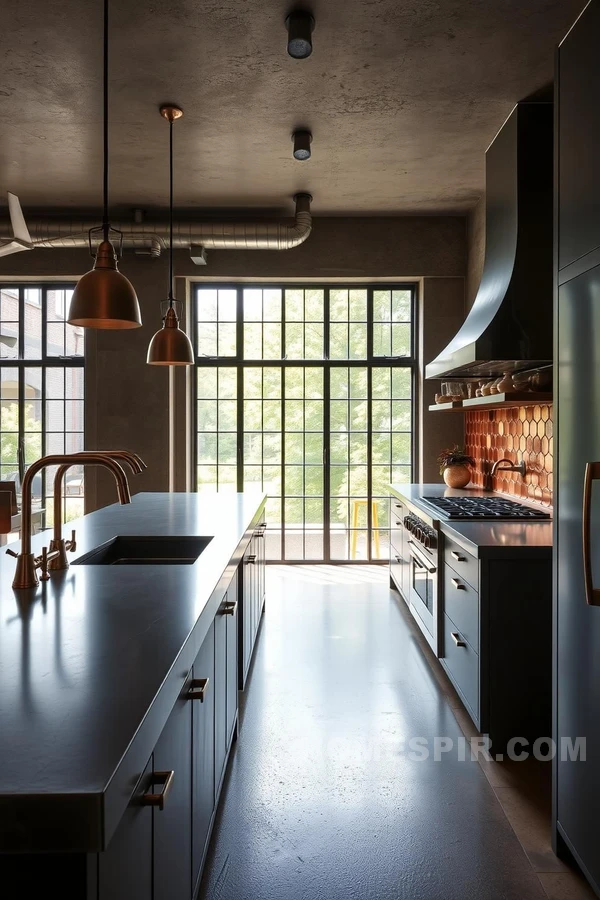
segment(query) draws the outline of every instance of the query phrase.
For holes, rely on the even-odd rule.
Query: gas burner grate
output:
[[[448,498],[424,496],[422,500],[435,508],[448,519],[504,519],[524,519],[545,520],[550,519],[550,513],[509,500],[497,497],[462,497]]]

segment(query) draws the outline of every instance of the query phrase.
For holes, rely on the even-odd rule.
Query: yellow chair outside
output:
[[[356,499],[352,501],[351,525],[352,529],[351,548],[351,559],[356,559],[359,515],[359,510],[361,506],[367,506],[369,500],[363,499]],[[380,559],[380,536],[378,528],[378,503],[374,500],[372,503],[372,527],[376,554],[376,558]]]

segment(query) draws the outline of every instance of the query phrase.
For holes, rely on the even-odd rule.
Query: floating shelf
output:
[[[429,405],[429,411],[448,411],[491,410],[524,406],[547,405],[553,402],[552,393],[515,392],[511,393],[502,393],[468,399],[457,402]]]

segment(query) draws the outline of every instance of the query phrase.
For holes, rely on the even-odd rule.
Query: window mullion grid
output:
[[[324,467],[323,508],[323,552],[324,562],[331,563],[331,541],[330,537],[331,519],[330,509],[331,503],[330,443],[331,433],[330,405],[331,395],[330,365],[328,364],[329,352],[329,325],[330,305],[329,288],[325,288],[324,293],[323,314],[324,318],[323,339],[323,372],[324,400],[323,423],[323,463]]]
[[[286,451],[285,447],[286,429],[286,391],[285,358],[287,351],[287,342],[286,329],[287,319],[286,315],[287,305],[287,289],[282,289],[281,325],[281,417],[282,439],[281,472],[281,539],[280,543],[281,549],[280,557],[283,562],[287,559],[286,524],[287,511],[285,498],[286,494]]]

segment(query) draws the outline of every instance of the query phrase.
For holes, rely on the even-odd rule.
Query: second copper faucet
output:
[[[102,465],[102,462],[92,462],[91,457],[98,457],[126,463],[134,474],[140,474],[147,466],[138,454],[124,450],[108,450],[104,451],[81,451],[71,455],[72,461],[59,466],[55,474],[53,491],[54,499],[54,516],[53,537],[50,543],[50,551],[59,551],[51,561],[49,567],[51,571],[63,570],[69,567],[67,551],[73,552],[76,548],[76,538],[73,530],[71,540],[65,540],[62,535],[62,495],[65,476],[69,469],[84,462],[93,465]],[[120,504],[129,503],[131,498],[128,485],[126,479],[124,487],[117,479],[117,490]]]

